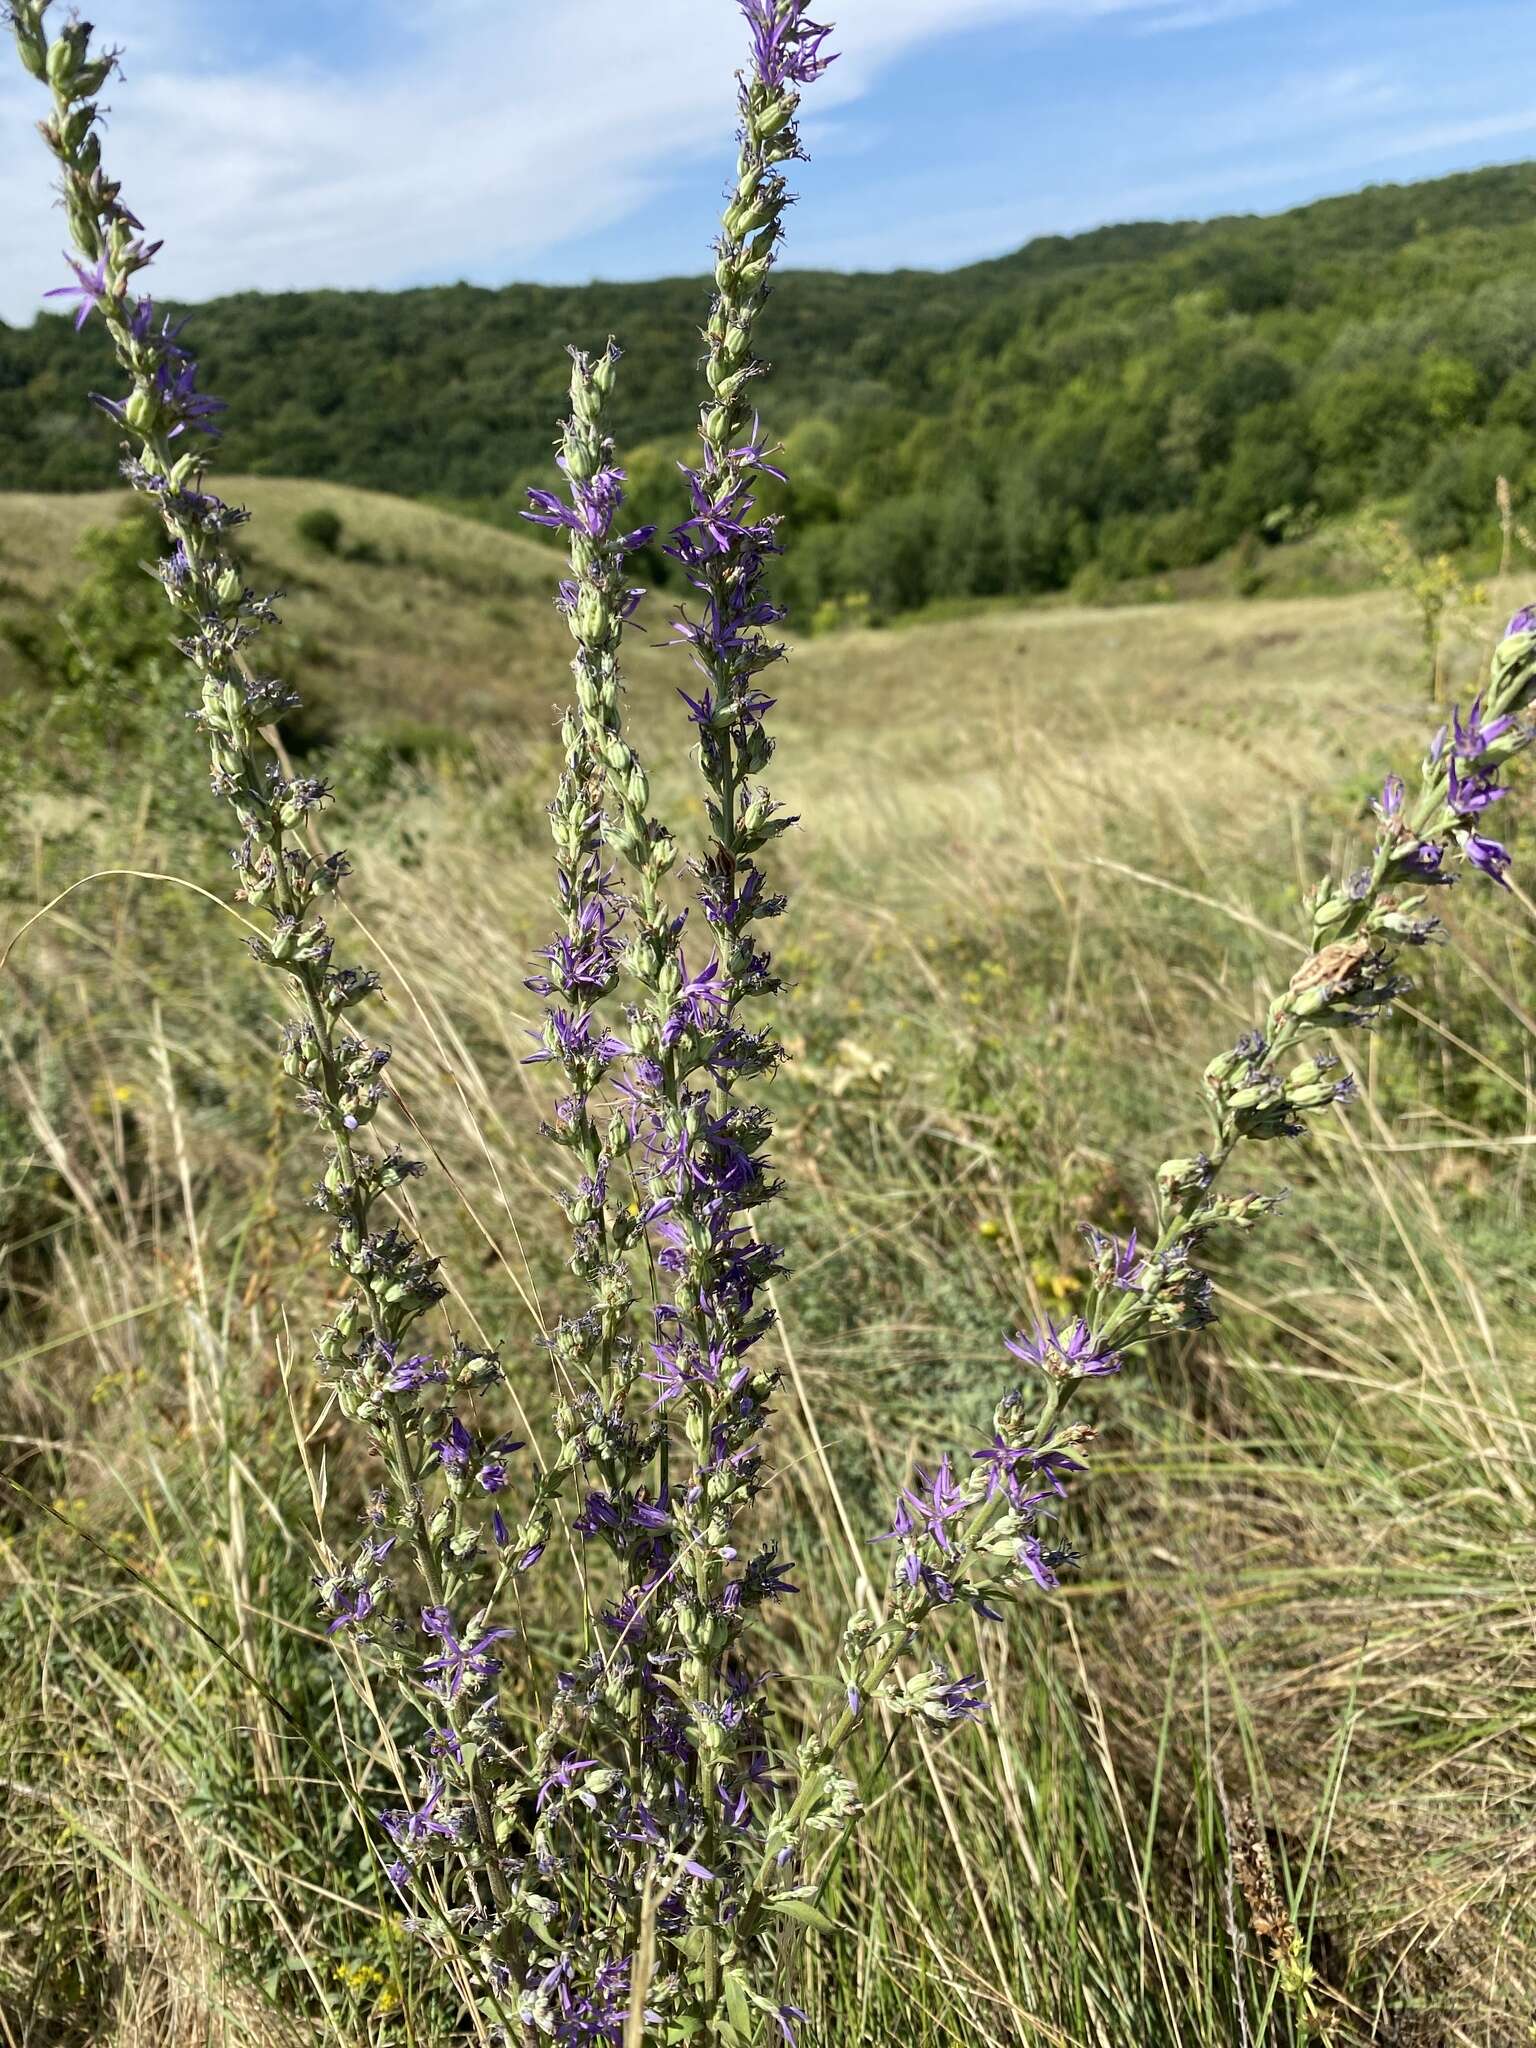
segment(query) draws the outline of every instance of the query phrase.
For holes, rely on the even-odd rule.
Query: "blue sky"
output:
[[[92,15],[129,53],[126,79],[115,87],[110,153],[133,205],[168,243],[159,288],[184,298],[249,287],[636,277],[700,269],[730,151],[729,74],[741,41],[731,0],[176,0],[96,0]],[[1034,236],[1124,219],[1270,210],[1374,180],[1405,180],[1536,153],[1536,100],[1527,90],[1536,14],[1530,0],[843,0],[843,60],[814,93],[791,261],[846,267],[953,264],[1003,252]],[[0,317],[24,320],[59,273],[60,221],[48,208],[33,89],[11,69],[0,83]]]

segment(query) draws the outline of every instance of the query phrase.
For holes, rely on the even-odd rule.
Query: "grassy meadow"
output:
[[[1356,1111],[1243,1168],[1294,1197],[1266,1232],[1218,1248],[1222,1321],[1096,1391],[1094,1468],[1063,1524],[1085,1561],[1066,1591],[1000,1628],[953,1621],[949,1656],[993,1685],[985,1726],[903,1736],[883,1777],[878,1729],[858,1757],[873,1813],[834,1877],[803,1993],[815,2048],[1294,2048],[1510,2048],[1536,2039],[1536,1327],[1529,1310],[1536,1157],[1536,958],[1518,866],[1514,894],[1459,886],[1415,991],[1372,1045]],[[320,1221],[303,1206],[312,1136],[274,1062],[273,987],[251,971],[226,885],[220,822],[118,756],[62,796],[48,744],[18,755],[3,842],[0,1251],[0,2041],[7,2048],[433,2048],[453,2035],[372,1868],[370,1815],[397,1801],[396,1762],[313,1617],[319,1531],[349,1540],[371,1476],[311,1376],[308,1339],[331,1285]],[[1388,766],[1415,761],[1432,715],[1392,598],[1029,609],[806,640],[781,673],[779,788],[805,821],[781,846],[793,911],[778,933],[792,1061],[776,1088],[791,1274],[782,1283],[781,1511],[803,1594],[781,1621],[784,1712],[819,1701],[823,1662],[909,1464],[978,1442],[1009,1379],[1000,1337],[1036,1311],[1069,1312],[1082,1283],[1080,1225],[1145,1222],[1150,1170],[1201,1142],[1200,1072],[1292,973],[1299,890],[1365,836],[1364,807]],[[522,1434],[539,1431],[550,1397],[540,1335],[566,1297],[544,1070],[519,1064],[540,1007],[522,980],[552,915],[545,803],[566,676],[551,557],[531,542],[370,493],[257,479],[228,488],[253,507],[252,580],[281,583],[307,763],[339,784],[328,830],[358,867],[336,921],[343,947],[386,973],[398,1116],[435,1170],[408,1195],[452,1282],[447,1321],[505,1343]],[[0,499],[0,622],[50,616],[104,499]],[[665,816],[698,827],[672,655],[630,642],[631,707]],[[321,503],[345,522],[336,554],[303,543],[295,521]],[[0,643],[0,691],[27,692],[26,664]],[[558,1605],[519,1618],[535,1638],[573,1626]],[[514,1656],[506,1690],[514,1719],[532,1681]]]

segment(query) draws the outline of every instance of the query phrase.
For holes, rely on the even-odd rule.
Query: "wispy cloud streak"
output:
[[[362,29],[356,0],[263,0],[256,35],[251,0],[97,0],[101,28],[131,51],[108,140],[115,169],[167,248],[156,282],[165,293],[193,299],[238,289],[387,286],[429,278],[493,281],[538,274],[601,236],[614,248],[625,222],[650,223],[679,177],[729,166],[732,68],[740,53],[739,23],[727,0],[594,0],[550,8],[543,0],[373,0]],[[1052,104],[1052,64],[1070,49],[1085,66],[1092,48],[1183,32],[1179,52],[1202,49],[1202,32],[1270,11],[1315,15],[1309,0],[831,0],[845,57],[822,87],[814,120],[823,126],[818,192],[835,199],[877,117],[892,179],[926,181],[931,168],[981,145],[972,130],[934,132],[882,96],[881,79],[918,49],[973,49],[978,66],[1006,43],[1020,74],[1019,122],[1004,144],[1017,155],[1017,175],[988,193],[1000,249],[1041,228],[1136,211],[1136,194],[1170,179],[1176,147],[1193,163],[1222,159],[1222,175],[1209,179],[1211,211],[1283,137],[1317,127],[1318,93],[1298,84],[1287,107],[1272,76],[1237,98],[1210,74],[1210,118],[1160,120],[1157,103],[1108,107],[1084,162],[1032,162],[1031,135]],[[10,66],[0,69],[0,318],[27,320],[60,273],[62,222],[47,209],[37,90]],[[1426,103],[1423,85],[1400,77],[1392,54],[1370,65],[1317,67],[1361,162],[1395,152],[1414,131],[1475,136],[1479,109],[1465,102]],[[944,209],[980,214],[974,194],[907,215],[907,262],[984,254],[945,240]],[[895,261],[878,213],[859,257],[855,208],[821,204],[817,220],[853,261]],[[1059,222],[1041,216],[1046,182],[1070,195]],[[622,262],[630,276],[653,267],[643,241]],[[1020,34],[1039,44],[1038,62],[1021,54]]]

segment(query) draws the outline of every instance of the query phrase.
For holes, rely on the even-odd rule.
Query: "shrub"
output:
[[[295,522],[295,530],[299,538],[305,545],[328,555],[338,554],[341,544],[345,525],[340,515],[331,508],[317,506],[305,510]]]

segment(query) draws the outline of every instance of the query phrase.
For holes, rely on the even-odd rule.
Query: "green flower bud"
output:
[[[1156,1181],[1160,1192],[1169,1199],[1178,1199],[1201,1190],[1210,1184],[1213,1168],[1207,1155],[1201,1154],[1194,1158],[1175,1159],[1166,1162],[1157,1170]]]
[[[39,32],[18,13],[14,23],[21,62],[29,73],[40,82],[46,82],[48,73],[48,55],[46,41]]]
[[[128,397],[124,411],[125,423],[136,432],[147,435],[153,431],[159,420],[160,410],[158,402],[147,387],[140,385]]]
[[[768,141],[780,136],[793,121],[798,110],[798,96],[793,93],[785,93],[777,99],[769,102],[760,110],[754,110],[748,124],[754,137],[760,141]]]
[[[727,209],[723,223],[727,236],[734,241],[743,241],[776,220],[778,210],[776,194],[764,191],[754,198],[738,200]]]
[[[572,629],[582,641],[599,645],[611,636],[615,623],[613,614],[602,591],[590,582],[584,582],[580,587],[572,620]]]
[[[80,24],[71,24],[46,50],[45,71],[47,82],[63,97],[70,96],[73,83],[84,50]]]
[[[602,466],[602,449],[593,434],[575,435],[568,434],[562,451],[567,473],[574,481],[589,481]],[[578,542],[582,537],[578,535],[572,538]]]
[[[94,108],[85,104],[73,108],[65,117],[60,128],[60,139],[67,154],[78,158],[90,134],[96,117]]]
[[[1313,911],[1313,930],[1319,939],[1343,926],[1358,910],[1358,903],[1343,893],[1332,892],[1320,899]]]
[[[73,92],[82,97],[91,98],[101,91],[115,71],[115,60],[109,56],[103,56],[82,65],[76,72]]]

